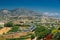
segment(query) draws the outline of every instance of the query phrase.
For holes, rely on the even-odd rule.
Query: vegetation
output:
[[[26,40],[23,38],[12,38],[10,39],[5,39],[8,40]]]
[[[22,26],[19,24],[15,24],[15,26]]]
[[[35,24],[37,26],[36,29],[33,31],[34,32],[34,34],[30,34],[30,38],[33,39],[36,37],[37,39],[36,40],[40,40],[42,38],[46,37],[47,34],[53,34],[53,40],[60,40],[60,28],[57,29],[57,28],[54,27],[53,24],[51,28],[49,24],[45,24],[46,26],[43,26],[41,24],[39,25],[39,24]],[[12,22],[8,22],[8,23],[4,24],[5,27],[12,27],[12,29],[8,33],[10,32],[16,32],[19,31],[19,26],[28,27],[29,25],[20,25],[20,24],[16,24],[15,26]],[[25,40],[26,38],[28,38],[27,34],[27,35],[20,38],[12,38],[12,39],[6,39],[6,40]],[[47,26],[47,27],[46,27]]]
[[[35,38],[35,35],[33,33],[31,36],[31,40]]]
[[[39,37],[39,39],[45,37],[49,32],[50,34],[50,30],[49,30],[46,28],[42,26],[38,26],[35,31],[35,36],[36,34],[37,40],[38,40]]]
[[[6,27],[13,27],[13,23],[12,22],[8,22],[3,25]]]
[[[60,32],[57,32],[54,36],[53,40],[60,40]]]
[[[19,28],[19,26],[13,26],[11,30],[8,32],[17,32]]]

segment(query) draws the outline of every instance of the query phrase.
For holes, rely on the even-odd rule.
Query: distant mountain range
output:
[[[23,15],[28,16],[37,16],[38,17],[43,16],[47,16],[42,13],[38,13],[24,8],[17,8],[12,10],[5,9],[1,9],[0,12],[0,18],[7,18],[11,16],[19,16]],[[49,17],[53,17],[54,16],[50,16],[46,15]]]
[[[53,16],[44,15],[44,13],[37,13],[37,12],[26,9],[22,8],[18,8],[16,9],[11,10],[5,9],[1,9],[0,12],[0,21],[4,22],[13,21],[19,20],[24,19],[22,20],[26,19],[33,20],[38,19],[37,22],[38,20],[42,21],[40,20],[52,21],[57,19],[55,18],[57,17]]]
[[[9,10],[5,9],[1,9],[0,12],[0,16],[5,16],[3,15],[8,16],[18,16],[22,15],[31,16],[37,16],[41,14],[33,11],[32,11],[22,8],[16,8],[18,9]]]

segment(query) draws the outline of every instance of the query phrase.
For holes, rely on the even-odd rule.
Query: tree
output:
[[[3,25],[6,27],[13,27],[13,23],[12,22],[8,22]]]
[[[43,26],[38,26],[35,31],[35,34],[38,39],[40,38],[40,39],[46,36],[46,34],[50,32],[51,31]]]
[[[33,33],[31,36],[31,40],[35,38],[35,35]]]
[[[53,40],[60,40],[60,32],[57,32],[54,36]]]
[[[8,32],[17,32],[19,28],[19,26],[13,26],[11,30]]]

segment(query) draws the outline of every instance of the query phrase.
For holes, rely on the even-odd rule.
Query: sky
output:
[[[53,13],[57,14],[56,15],[60,14],[60,0],[0,0],[0,9],[7,8],[8,9],[21,8],[25,8],[39,12],[43,12],[47,15],[49,13],[50,13],[52,14],[50,15],[54,15],[51,13]]]

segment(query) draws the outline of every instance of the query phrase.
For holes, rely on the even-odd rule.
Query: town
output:
[[[60,38],[60,19],[59,18],[44,16],[46,15],[32,16],[28,13],[30,16],[24,15],[26,14],[22,15],[16,14],[14,15],[13,13],[14,16],[9,15],[12,13],[8,14],[10,12],[6,10],[6,9],[2,11],[2,12],[4,16],[2,20],[2,16],[1,15],[0,22],[0,40],[59,40]],[[20,9],[23,10],[25,9]],[[24,10],[23,12],[25,13]],[[32,13],[32,12],[31,11],[31,13]],[[6,16],[5,17],[5,15],[6,15]],[[18,16],[17,17],[17,15],[18,15]]]

